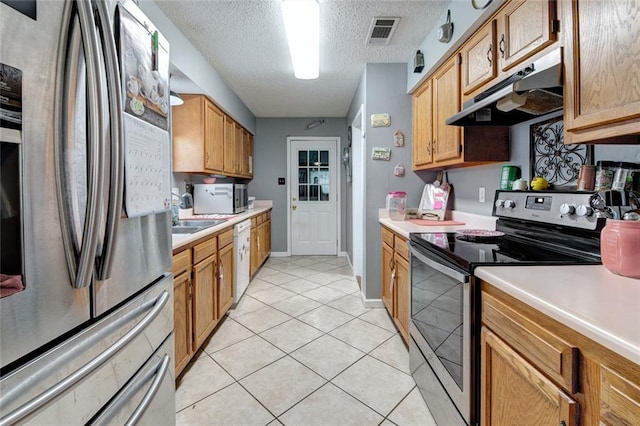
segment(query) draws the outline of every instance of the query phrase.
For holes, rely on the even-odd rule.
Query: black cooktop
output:
[[[586,264],[600,264],[599,256],[587,253],[578,254],[559,249],[555,250],[528,242],[508,235],[483,239],[476,241],[469,241],[462,239],[458,233],[452,232],[442,232],[440,233],[411,233],[410,238],[413,246],[417,245],[436,255],[440,260],[468,271],[472,272],[476,266],[498,264],[504,265],[513,264],[517,265]]]

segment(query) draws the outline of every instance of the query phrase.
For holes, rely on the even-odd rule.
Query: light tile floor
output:
[[[368,309],[363,306],[359,288],[346,258],[327,256],[299,256],[284,258],[270,258],[257,274],[236,308],[231,310],[182,375],[176,391],[176,424],[181,425],[359,425],[410,425],[431,426],[435,423],[410,374],[408,350],[384,308]]]

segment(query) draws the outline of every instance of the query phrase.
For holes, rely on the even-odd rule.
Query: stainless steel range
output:
[[[591,207],[592,192],[558,192],[496,191],[493,215],[498,217],[495,232],[415,233],[410,236],[411,256],[411,295],[410,354],[412,374],[437,423],[443,425],[477,424],[479,420],[480,312],[480,284],[473,274],[477,266],[501,265],[600,264],[599,233],[606,220]]]

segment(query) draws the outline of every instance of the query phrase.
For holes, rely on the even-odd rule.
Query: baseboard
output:
[[[271,255],[273,257],[290,257],[290,254],[287,252],[271,252],[270,256]]]
[[[365,308],[383,308],[385,307],[383,302],[382,299],[366,299],[363,293],[362,295],[362,300]]]

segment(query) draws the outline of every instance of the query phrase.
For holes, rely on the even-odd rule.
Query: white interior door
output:
[[[290,202],[291,255],[337,255],[338,240],[337,225],[337,207],[338,203],[337,192],[337,171],[338,163],[336,159],[337,145],[337,138],[317,138],[319,139],[290,139]]]

